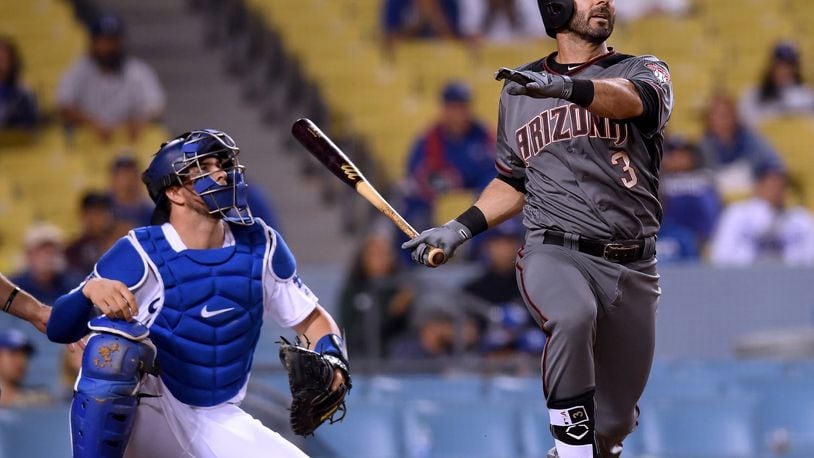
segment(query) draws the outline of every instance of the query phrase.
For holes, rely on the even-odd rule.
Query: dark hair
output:
[[[83,211],[91,208],[98,207],[110,209],[114,206],[110,195],[101,192],[89,191],[82,196],[80,207]]]
[[[780,42],[773,50],[769,63],[764,71],[759,89],[759,100],[762,102],[768,102],[777,99],[780,95],[779,90],[772,77],[773,70],[778,62],[783,62],[792,65],[794,69],[793,79],[798,86],[803,83],[800,61],[796,49],[790,43]]]
[[[9,54],[10,66],[8,77],[0,83],[7,84],[15,84],[18,80],[23,66],[19,51],[15,41],[11,37],[5,36],[0,36],[0,48],[6,49]]]

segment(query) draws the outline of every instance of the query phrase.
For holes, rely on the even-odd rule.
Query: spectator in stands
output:
[[[382,15],[385,43],[389,47],[396,39],[405,38],[453,38],[459,36],[459,9],[457,0],[384,0]]]
[[[73,397],[74,385],[78,377],[81,366],[84,348],[80,346],[75,346],[73,350],[66,346],[63,350],[61,361],[60,382],[61,400],[66,401],[71,401]]]
[[[59,297],[69,292],[82,278],[68,269],[64,253],[63,237],[61,231],[55,226],[43,223],[39,223],[28,230],[25,239],[25,270],[11,277],[11,281],[43,303],[50,305]]]
[[[87,126],[93,129],[102,141],[110,141],[115,130],[126,127],[132,139],[137,137],[144,125],[156,119],[163,111],[165,102],[163,90],[154,71],[143,61],[127,55],[124,44],[124,27],[120,18],[111,14],[101,14],[92,24],[90,30],[91,36],[89,54],[80,58],[67,72],[60,83],[57,96],[59,108],[66,122],[70,125]]]
[[[23,385],[28,369],[28,360],[34,352],[34,347],[26,335],[17,329],[7,329],[0,332],[0,407],[22,407],[48,404],[53,401],[52,396],[45,390],[28,388]]]
[[[664,213],[662,225],[657,243],[660,262],[688,261],[697,259],[699,253],[712,233],[720,211],[721,204],[715,188],[714,177],[710,171],[702,167],[702,158],[696,145],[680,137],[671,137],[665,142],[663,158],[661,166],[662,170],[660,188],[661,197]]]
[[[814,89],[804,84],[802,75],[799,51],[793,43],[787,42],[778,42],[774,48],[762,78],[760,86],[746,93],[741,101],[740,109],[742,118],[750,124],[755,124],[767,118],[785,114],[806,113],[810,114],[814,113]]]
[[[401,337],[395,340],[390,350],[391,358],[408,360],[440,358],[462,353],[473,348],[478,340],[477,326],[473,320],[465,314],[455,313],[447,306],[430,305],[417,309],[413,317],[413,333]]]
[[[75,271],[83,273],[90,273],[99,257],[110,247],[115,240],[113,236],[115,223],[113,213],[113,205],[111,197],[107,193],[93,192],[87,192],[82,198],[80,205],[81,234],[66,248],[66,256],[69,266]]]
[[[400,275],[391,233],[385,230],[375,230],[363,238],[342,290],[339,301],[340,320],[345,327],[346,341],[349,352],[355,356],[372,357],[381,357],[394,339],[403,334],[408,328],[412,291],[404,286],[404,280]]]
[[[110,169],[110,181],[111,197],[113,213],[117,222],[124,224],[127,229],[149,225],[154,206],[144,193],[144,186],[141,180],[141,169],[137,160],[129,154],[121,154],[112,161]]]
[[[276,230],[282,235],[284,235],[280,221],[270,199],[265,195],[261,189],[253,185],[248,187],[247,202],[253,216],[261,219],[268,225]]]
[[[485,238],[482,249],[485,258],[483,267],[479,274],[463,286],[464,292],[489,304],[488,320],[483,324],[481,343],[483,352],[493,355],[505,355],[518,352],[526,352],[538,355],[543,349],[545,335],[533,321],[523,302],[517,283],[515,264],[517,253],[521,246],[523,228],[520,220],[516,218],[505,222],[484,234]]]
[[[0,129],[19,128],[30,128],[35,126],[39,117],[36,99],[33,93],[21,84],[20,79],[23,64],[17,46],[11,38],[0,36]]]
[[[691,7],[690,1],[686,0],[625,0],[616,2],[616,19],[623,22],[631,22],[641,18],[660,15],[679,16],[688,13]]]
[[[408,159],[406,175],[406,202],[405,217],[415,226],[421,228],[433,226],[436,222],[433,218],[437,196],[455,190],[470,190],[474,193],[480,192],[494,177],[495,141],[487,128],[479,121],[475,119],[471,110],[471,92],[468,86],[460,82],[451,82],[441,91],[442,107],[438,121],[416,141]]]
[[[722,198],[727,201],[748,196],[751,192],[753,184],[752,170],[756,167],[782,167],[782,161],[778,155],[763,137],[740,121],[733,99],[727,95],[720,94],[712,97],[705,115],[705,133],[700,143],[700,148],[704,157],[704,164],[716,173],[716,186]]]
[[[506,42],[527,39],[537,39],[546,37],[544,28],[541,24],[536,0],[460,0],[461,31],[463,35],[477,42],[481,40],[492,42]]]
[[[756,183],[754,197],[749,200],[733,204],[724,210],[720,222],[710,246],[710,257],[713,264],[742,266],[764,261],[780,261],[789,265],[814,265],[814,219],[807,209],[797,206],[787,206],[788,178],[784,169],[770,166],[763,166],[755,169]]]

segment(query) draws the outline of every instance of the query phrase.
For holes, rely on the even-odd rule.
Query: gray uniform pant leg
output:
[[[654,260],[623,266],[558,246],[536,244],[523,249],[517,261],[518,284],[527,306],[548,337],[542,360],[542,371],[544,390],[548,400],[568,399],[595,389],[596,413],[596,430],[598,434],[620,440],[634,429],[636,420],[636,405],[646,383],[652,362],[655,339],[655,311],[659,292]]]

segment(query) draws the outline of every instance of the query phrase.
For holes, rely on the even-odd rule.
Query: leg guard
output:
[[[594,392],[593,390],[576,397],[560,400],[553,400],[548,402],[551,432],[555,440],[557,456],[563,458],[596,458],[600,457],[595,443]]]
[[[90,338],[84,351],[81,373],[76,385],[71,411],[71,425],[73,458],[121,458],[124,453],[132,427],[138,401],[137,392],[142,375],[146,372],[154,372],[155,348],[146,338],[148,331],[143,325],[113,321],[98,317],[91,322],[91,329],[98,332]]]

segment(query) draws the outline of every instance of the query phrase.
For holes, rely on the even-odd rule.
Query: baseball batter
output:
[[[88,280],[56,302],[46,330],[51,341],[71,342],[91,331],[70,411],[74,458],[155,457],[159,458],[258,457],[303,457],[303,453],[280,435],[268,429],[237,406],[244,396],[265,312],[283,326],[292,328],[322,354],[331,355],[342,370],[334,371],[330,389],[339,390],[348,378],[346,354],[336,324],[297,275],[294,257],[279,234],[251,214],[245,199],[247,189],[235,142],[223,132],[208,129],[188,132],[162,145],[142,177],[156,206],[152,225],[131,231],[100,258]],[[97,309],[105,315],[95,317]]]
[[[550,430],[557,446],[548,455],[569,458],[620,456],[623,439],[636,428],[638,400],[648,379],[654,348],[655,311],[660,293],[655,256],[655,237],[663,214],[658,199],[658,176],[665,125],[671,114],[673,97],[668,66],[654,56],[628,56],[605,45],[614,28],[615,10],[614,0],[538,0],[547,34],[557,39],[557,52],[515,70],[501,69],[495,77],[505,80],[499,108],[497,176],[470,209],[443,226],[428,230],[404,245],[418,262],[425,263],[429,245],[443,248],[449,257],[461,243],[523,210],[527,236],[516,262],[518,285],[529,310],[549,338],[542,357],[543,389],[550,415]]]

